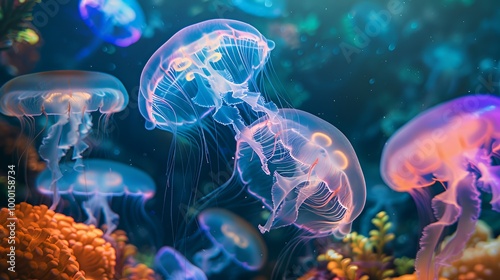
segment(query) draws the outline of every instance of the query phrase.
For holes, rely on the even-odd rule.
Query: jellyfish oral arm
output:
[[[486,165],[485,163],[481,163],[476,166],[480,170],[481,176],[478,180],[479,185],[482,190],[492,194],[492,199],[491,201],[492,209],[500,213],[500,166],[496,166]]]
[[[117,227],[119,222],[119,215],[112,211],[108,203],[103,195],[98,193],[94,193],[91,198],[83,203],[83,208],[88,217],[86,224],[93,224],[97,227],[99,227],[98,220],[96,216],[100,215],[101,210],[103,213],[105,218],[106,230],[105,234],[109,236]]]
[[[82,167],[82,158],[81,154],[89,147],[84,141],[92,126],[91,118],[88,113],[80,112],[82,113],[72,113],[57,115],[55,117],[57,121],[54,125],[49,128],[47,135],[43,140],[39,150],[39,154],[47,163],[47,167],[52,173],[52,179],[51,188],[54,192],[54,199],[50,210],[54,210],[57,207],[60,197],[57,191],[56,183],[62,176],[59,166],[60,159],[66,154],[67,150],[74,147],[72,159],[76,160],[74,168],[78,168]]]
[[[446,191],[434,197],[432,201],[432,207],[437,221],[430,224],[424,228],[420,243],[421,248],[417,254],[415,265],[417,273],[417,278],[425,280],[437,279],[440,266],[452,257],[448,255],[452,250],[448,247],[447,252],[443,252],[437,255],[435,253],[438,249],[439,241],[445,227],[452,225],[460,219],[462,226],[457,229],[452,245],[460,245],[463,243],[463,247],[457,249],[462,250],[467,240],[463,241],[463,239],[468,237],[474,229],[474,225],[470,232],[470,224],[475,222],[479,214],[479,209],[474,205],[468,206],[467,213],[464,212],[458,201],[467,203],[469,199],[475,202],[474,197],[468,199],[465,195],[475,191],[466,190],[473,187],[470,178],[464,176],[461,180],[451,181]],[[463,213],[464,217],[460,218]]]

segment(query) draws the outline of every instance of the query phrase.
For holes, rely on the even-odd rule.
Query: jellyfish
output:
[[[88,218],[86,223],[99,226],[101,220],[106,226],[106,234],[108,235],[114,231],[117,227],[119,222],[119,216],[111,208],[107,200],[108,198],[124,196],[135,198],[142,204],[139,211],[134,207],[132,207],[134,212],[142,212],[145,217],[144,210],[144,201],[153,197],[155,193],[156,189],[155,183],[149,175],[139,169],[117,162],[99,159],[86,159],[84,162],[84,167],[82,171],[75,170],[71,164],[61,164],[60,168],[63,176],[58,180],[58,194],[76,196],[88,199],[82,203],[82,207]],[[50,170],[46,170],[37,177],[36,187],[41,193],[50,195],[54,193],[51,189],[52,175]],[[98,219],[101,213],[105,216],[103,220]]]
[[[278,110],[274,103],[266,101],[259,91],[257,77],[263,70],[271,51],[274,47],[274,42],[266,39],[254,27],[239,21],[223,19],[214,19],[188,26],[175,34],[155,52],[144,67],[141,77],[139,97],[139,109],[145,119],[147,129],[157,128],[188,137],[194,131],[206,131],[209,136],[211,132],[205,128],[206,122],[202,121],[209,115],[215,122],[232,128],[236,139],[242,138],[256,150],[262,149],[256,139],[246,138],[248,128],[245,119],[254,118],[258,114],[269,115],[272,120]],[[258,155],[262,162],[262,168],[266,170],[266,159],[260,151]],[[204,136],[203,132],[198,132]]]
[[[202,211],[198,216],[198,222],[203,233],[208,237],[212,244],[210,248],[204,249],[195,253],[192,261],[208,275],[219,273],[231,264],[235,264],[244,269],[250,271],[255,271],[260,269],[265,263],[267,256],[267,248],[261,236],[252,225],[243,219],[229,211],[222,208],[210,208]]]
[[[278,114],[280,121],[274,124],[266,115],[254,122],[248,130],[246,137],[258,139],[269,164],[270,175],[265,174],[255,156],[255,152],[249,144],[243,141],[237,142],[236,168],[243,183],[250,194],[259,199],[272,212],[264,226],[258,225],[261,233],[292,224],[316,236],[324,236],[333,234],[340,237],[350,232],[351,224],[363,209],[366,198],[366,188],[363,174],[355,152],[347,138],[334,126],[315,116],[303,111],[291,109],[280,109]]]
[[[271,18],[276,18],[282,16],[286,9],[286,0],[232,0],[232,4],[241,10],[249,14],[260,17]]]
[[[76,61],[81,61],[93,53],[102,43],[102,41],[121,47],[127,47],[138,41],[146,27],[145,17],[141,6],[134,0],[80,0],[79,5],[79,10],[81,18],[97,37],[91,42],[89,46],[80,51],[76,56]]]
[[[437,92],[441,89],[445,90],[447,94],[452,94],[456,89],[459,79],[465,76],[471,72],[471,67],[467,53],[462,44],[445,42],[445,43],[436,44],[429,47],[424,51],[423,57],[423,61],[430,70],[431,68],[429,76],[425,84],[426,91]]]
[[[56,184],[62,176],[59,166],[59,161],[72,147],[73,151],[72,157],[75,161],[74,168],[82,167],[82,154],[88,147],[84,140],[92,128],[91,112],[98,110],[106,116],[124,109],[128,103],[128,96],[122,83],[116,78],[110,75],[98,72],[76,71],[51,71],[19,76],[9,81],[0,88],[0,113],[7,115],[29,120],[36,116],[42,115],[55,121],[48,129],[39,148],[39,154],[47,163],[47,167],[51,173],[51,181],[50,188],[54,194],[53,203],[50,209],[55,209],[59,201],[59,197]]]
[[[420,242],[420,248],[415,263],[418,279],[437,279],[439,269],[460,257],[467,241],[474,229],[480,212],[479,190],[492,194],[491,204],[494,211],[500,211],[500,166],[498,166],[498,146],[500,135],[500,98],[489,95],[472,95],[454,99],[423,112],[396,132],[384,146],[381,163],[381,173],[384,180],[392,189],[402,192],[409,192],[414,198],[419,209],[431,213],[421,199],[431,191],[431,186],[437,183],[443,185],[444,191],[433,197],[431,202],[433,221],[424,228]],[[448,243],[440,247],[440,238],[446,227],[456,224],[456,230]]]
[[[155,271],[161,275],[166,279],[177,280],[206,280],[207,278],[205,274],[201,269],[194,265],[188,260],[179,252],[171,247],[165,246],[160,249],[157,253],[155,257],[154,262]]]

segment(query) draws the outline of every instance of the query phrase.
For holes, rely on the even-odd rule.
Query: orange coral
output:
[[[137,248],[133,245],[128,243],[128,238],[125,232],[121,230],[115,230],[111,235],[112,240],[114,240],[114,246],[117,252],[116,254],[117,256],[116,269],[117,273],[116,278],[119,279],[124,279],[137,280],[141,279],[146,280],[155,280],[154,271],[145,265],[135,262],[135,257],[137,252]]]
[[[72,251],[68,246],[68,242],[55,235],[51,235],[50,230],[38,227],[38,225],[19,219],[15,222],[15,243],[9,244],[10,229],[6,227],[9,210],[3,208],[0,212],[0,279],[7,279],[85,279],[77,261]],[[15,249],[15,258],[12,264],[15,265],[13,272],[7,269],[12,266],[7,261],[7,255],[10,251],[12,245]]]
[[[60,214],[48,209],[45,205],[37,206],[33,206],[26,203],[22,203],[16,206],[15,215],[18,219],[17,224],[19,228],[24,227],[35,231],[43,229],[45,233],[41,236],[50,236],[45,240],[51,244],[56,244],[61,243],[65,246],[59,245],[61,251],[65,253],[66,262],[76,258],[76,269],[73,267],[71,271],[77,272],[80,270],[85,272],[77,277],[84,280],[83,275],[88,279],[100,279],[105,280],[114,278],[115,257],[115,250],[111,245],[102,238],[103,232],[93,226],[74,222],[73,218]],[[40,246],[33,246],[24,250],[25,254],[30,254],[37,256]],[[15,262],[20,266],[22,261],[26,261],[30,264],[33,262],[41,263],[42,259],[36,258],[32,261],[27,258],[22,258]],[[6,224],[6,219],[9,211],[6,209],[2,209],[0,219],[2,225]],[[57,266],[52,268],[51,273],[62,274],[63,270]],[[16,238],[29,238],[18,234],[16,229]],[[7,236],[2,235],[2,243],[6,242]],[[57,279],[76,279],[69,276]],[[39,277],[30,277],[25,279],[44,279]],[[2,253],[0,259],[7,255]],[[55,255],[49,253],[50,257],[55,257]],[[30,234],[27,230],[25,235]],[[19,255],[23,254],[19,251]],[[57,270],[52,269],[57,267]]]

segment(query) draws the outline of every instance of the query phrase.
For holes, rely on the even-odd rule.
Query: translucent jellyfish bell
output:
[[[99,110],[103,114],[111,114],[122,110],[128,105],[128,95],[122,83],[116,78],[111,75],[97,72],[77,71],[51,71],[19,76],[9,81],[0,88],[0,113],[21,118],[30,118],[41,115],[53,118],[55,122],[48,130],[39,149],[40,156],[47,162],[47,166],[51,173],[51,188],[54,194],[53,209],[57,206],[59,199],[56,183],[62,176],[59,167],[59,160],[66,154],[69,149],[73,148],[73,157],[75,161],[75,168],[82,166],[81,155],[89,146],[83,141],[91,129],[92,125],[90,112]]]
[[[247,222],[233,213],[221,208],[214,208],[202,211],[198,216],[200,227],[206,235],[212,242],[212,247],[207,249],[202,250],[196,253],[193,258],[194,263],[204,271],[208,275],[220,272],[232,263],[236,264],[244,269],[253,271],[261,268],[266,260],[267,256],[267,249],[263,240],[259,233]]]
[[[276,18],[282,16],[286,9],[286,0],[232,0],[232,3],[241,10],[249,14],[260,17],[271,18]]]
[[[293,224],[316,236],[331,235],[342,236],[350,232],[351,224],[363,209],[366,198],[366,188],[364,178],[355,152],[347,138],[334,126],[319,118],[306,112],[290,109],[280,109],[278,117],[281,121],[273,123],[265,116],[254,122],[248,130],[251,134],[245,136],[254,138],[261,144],[269,166],[270,175],[265,174],[253,149],[246,142],[238,141],[236,156],[237,171],[244,185],[248,187],[248,192],[262,201],[272,213],[264,226],[259,226],[261,233],[277,228]]]
[[[140,39],[143,30],[146,26],[144,15],[141,6],[134,0],[80,0],[79,9],[81,17],[84,21],[98,37],[107,42],[122,47],[126,47],[134,43]]]
[[[421,210],[430,211],[422,208],[425,204],[421,203],[419,194],[428,190],[431,185],[438,183],[443,185],[444,191],[432,199],[432,212],[436,221],[425,227],[420,242],[421,246],[415,263],[418,279],[436,279],[441,267],[450,263],[460,257],[468,239],[474,230],[481,208],[478,189],[492,194],[491,207],[496,211],[500,211],[500,167],[494,163],[499,160],[498,148],[500,140],[500,98],[488,95],[476,95],[462,97],[442,104],[423,112],[396,132],[388,141],[383,151],[381,163],[381,174],[385,182],[394,190],[408,192],[413,196]],[[456,230],[449,242],[444,246],[439,246],[440,238],[445,228],[457,223]]]
[[[166,279],[173,280],[206,280],[207,278],[204,272],[199,268],[191,263],[179,252],[171,247],[165,246],[160,249],[157,253],[155,257],[154,262],[155,271],[160,274]]]
[[[158,49],[145,66],[141,76],[141,81],[139,97],[139,108],[146,121],[146,127],[151,129],[155,127],[175,133],[190,130],[194,126],[201,126],[201,119],[211,114],[216,121],[224,125],[232,125],[238,136],[245,127],[239,110],[236,105],[244,103],[250,106],[252,111],[270,113],[277,110],[273,103],[265,103],[260,93],[256,89],[255,77],[262,71],[271,51],[274,47],[274,43],[266,39],[253,27],[245,23],[233,20],[215,19],[189,26],[174,34],[163,46]]]
[[[87,222],[99,226],[98,217],[102,211],[104,215],[104,220],[107,227],[107,234],[111,233],[118,225],[119,216],[112,211],[108,203],[107,198],[121,196],[135,197],[143,201],[153,197],[156,191],[155,183],[149,175],[138,169],[121,163],[106,160],[96,159],[89,159],[84,161],[84,168],[80,171],[75,170],[71,164],[63,164],[60,166],[62,175],[57,184],[59,193],[63,195],[69,195],[90,198],[82,204],[88,218]],[[37,189],[42,193],[50,195],[54,193],[51,189],[51,171],[45,170],[37,177]]]

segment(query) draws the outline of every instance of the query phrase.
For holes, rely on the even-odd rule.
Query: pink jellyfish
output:
[[[495,165],[500,157],[499,151],[500,141],[500,98],[488,95],[476,95],[459,98],[440,105],[422,113],[396,132],[387,143],[383,152],[381,164],[381,173],[385,182],[394,190],[409,192],[413,196],[422,211],[424,205],[418,199],[419,195],[426,193],[434,183],[442,184],[444,191],[435,196],[432,200],[433,217],[435,221],[425,227],[420,242],[420,249],[415,263],[418,279],[437,279],[439,269],[460,257],[467,241],[473,231],[480,212],[480,202],[478,189],[492,194],[491,204],[494,210],[500,212],[500,166]],[[445,228],[456,223],[457,227],[449,242],[441,247],[440,240]]]

